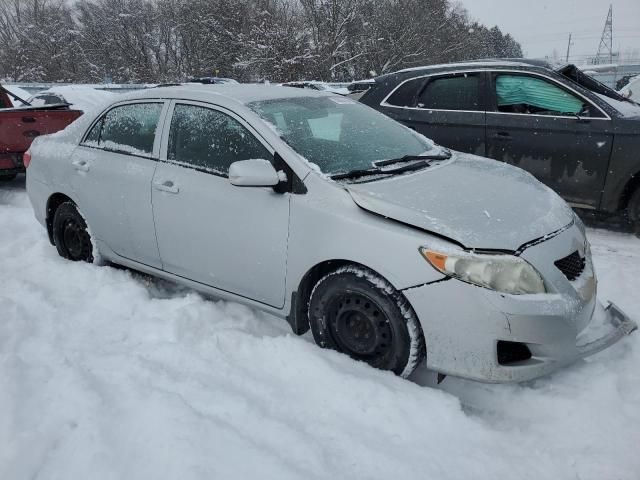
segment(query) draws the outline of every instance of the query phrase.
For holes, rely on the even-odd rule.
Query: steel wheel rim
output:
[[[73,219],[68,219],[64,225],[62,235],[65,247],[71,259],[75,260],[86,259],[89,251],[90,243],[86,230]]]
[[[341,351],[348,353],[353,357],[364,360],[368,360],[386,354],[391,347],[392,331],[388,319],[379,305],[370,298],[360,293],[352,292],[345,292],[332,300],[329,305],[328,314],[328,324],[331,335]]]

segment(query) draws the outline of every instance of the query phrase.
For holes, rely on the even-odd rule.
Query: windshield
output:
[[[282,139],[298,153],[319,167],[322,172],[330,175],[354,170],[371,168],[373,163],[381,160],[397,158],[409,155],[419,155],[432,148],[432,144],[426,139],[414,133],[409,129],[370,108],[346,98],[345,97],[300,97],[254,102],[249,105],[260,117],[276,128]]]

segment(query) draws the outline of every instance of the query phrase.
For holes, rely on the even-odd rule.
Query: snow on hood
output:
[[[601,94],[596,94],[597,96],[606,102],[613,107],[618,111],[625,117],[634,117],[632,118],[640,117],[640,106],[630,102],[616,100]]]
[[[560,229],[573,221],[574,215],[568,205],[554,192],[523,170],[492,160],[467,154],[455,153],[452,159],[418,172],[373,182],[347,185],[347,189],[356,203],[364,209],[449,238],[469,248],[515,250],[524,244]]]
[[[640,102],[640,75],[632,78],[627,85],[620,90],[619,93],[624,96],[631,99],[636,102]]]

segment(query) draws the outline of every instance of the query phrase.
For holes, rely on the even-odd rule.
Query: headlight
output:
[[[543,281],[539,273],[526,261],[516,256],[508,255],[475,254],[461,251],[457,252],[442,253],[421,247],[420,252],[423,256],[435,269],[448,276],[456,278],[469,283],[508,294],[537,294],[546,292]]]

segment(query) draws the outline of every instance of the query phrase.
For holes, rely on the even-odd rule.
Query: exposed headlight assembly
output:
[[[448,276],[476,285],[497,291],[515,295],[524,294],[537,294],[546,292],[543,280],[538,272],[526,261],[518,257],[511,255],[480,254],[461,251],[444,253],[421,247],[420,252],[423,256],[435,269]]]

